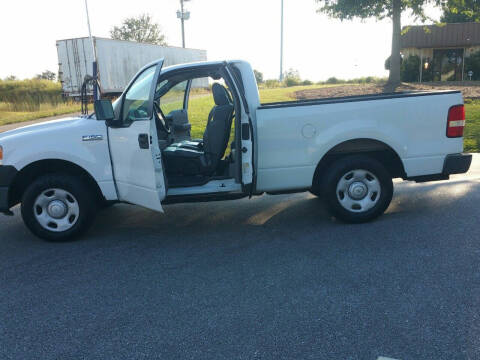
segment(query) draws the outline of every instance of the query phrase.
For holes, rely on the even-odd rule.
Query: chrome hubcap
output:
[[[56,219],[60,219],[66,215],[68,209],[66,204],[59,200],[53,200],[48,204],[47,209],[47,213],[52,217]]]
[[[72,228],[76,223],[79,216],[80,210],[78,202],[74,196],[67,191],[60,189],[49,189],[42,192],[35,200],[33,209],[36,219],[41,226],[49,231],[58,232],[66,231]]]
[[[359,213],[367,211],[373,208],[378,203],[381,193],[381,184],[377,177],[372,173],[366,170],[360,169],[356,169],[348,172],[341,177],[337,185],[337,198],[340,203],[346,210]]]
[[[360,200],[364,198],[367,194],[368,193],[368,189],[367,185],[362,182],[357,181],[352,183],[349,187],[348,192],[351,198],[355,199],[356,200]]]

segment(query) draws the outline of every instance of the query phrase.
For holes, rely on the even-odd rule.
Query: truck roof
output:
[[[193,67],[204,66],[220,66],[224,64],[243,63],[246,61],[242,60],[225,60],[221,61],[219,60],[217,61],[202,61],[186,63],[179,64],[163,67],[162,71],[163,70],[172,71],[170,70],[184,69]],[[159,61],[160,59],[156,60]]]

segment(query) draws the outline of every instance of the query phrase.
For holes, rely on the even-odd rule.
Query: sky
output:
[[[284,52],[284,69],[298,69],[302,78],[315,81],[324,80],[333,76],[346,79],[364,76],[387,76],[384,66],[385,59],[389,56],[391,45],[391,24],[389,20],[340,21],[315,12],[319,5],[313,0],[284,0],[285,27]],[[243,59],[249,61],[255,69],[261,71],[266,79],[280,77],[280,0],[191,0],[185,4],[192,17],[186,23],[186,46],[191,48],[206,49],[209,60]],[[3,0],[0,24],[0,78],[12,75],[22,78],[30,78],[45,70],[58,71],[55,40],[88,36],[84,0]],[[148,12],[161,26],[169,45],[181,47],[181,33],[180,22],[176,17],[176,12],[179,8],[179,0],[88,0],[92,35],[100,37],[109,37],[109,31],[115,25],[119,25],[124,18]],[[402,18],[403,25],[417,24],[413,18],[405,14]],[[428,12],[431,17],[439,19],[440,13],[437,9],[429,8]]]

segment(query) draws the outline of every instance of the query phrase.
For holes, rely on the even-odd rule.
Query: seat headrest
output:
[[[231,104],[230,97],[226,88],[220,84],[218,83],[214,83],[212,87],[212,91],[214,99],[215,104],[218,106],[224,105]]]

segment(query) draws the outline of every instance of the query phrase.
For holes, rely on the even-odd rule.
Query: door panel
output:
[[[254,145],[253,143],[254,139],[253,128],[250,117],[248,113],[248,108],[245,97],[237,83],[242,82],[241,77],[236,75],[234,70],[231,72],[231,68],[227,67],[227,71],[231,79],[233,79],[236,93],[241,97],[240,105],[241,109],[240,117],[241,121],[241,142],[242,172],[242,185],[251,187],[251,193],[253,190],[254,176]]]
[[[253,145],[253,140],[252,142],[253,135],[251,129],[251,122],[249,117],[242,109],[241,125],[242,123],[242,139],[241,143],[242,159],[242,182],[245,186],[253,183]]]
[[[156,141],[157,145],[157,150],[153,144],[153,134],[151,134],[151,129],[153,121],[147,120],[142,121],[136,121],[126,128],[109,128],[110,147],[112,156],[113,167],[118,194],[120,200],[139,205],[157,211],[162,211],[161,202],[165,196],[166,192],[161,163],[161,158],[159,159],[158,141]],[[147,134],[149,141],[149,146],[146,150],[141,148],[139,142],[139,137]]]
[[[121,122],[122,126],[108,128],[109,142],[115,181],[119,200],[142,206],[154,210],[163,212],[160,202],[165,198],[166,190],[161,157],[155,123],[153,119],[153,102],[155,91],[163,60],[158,63],[140,71],[128,88],[122,99]]]

